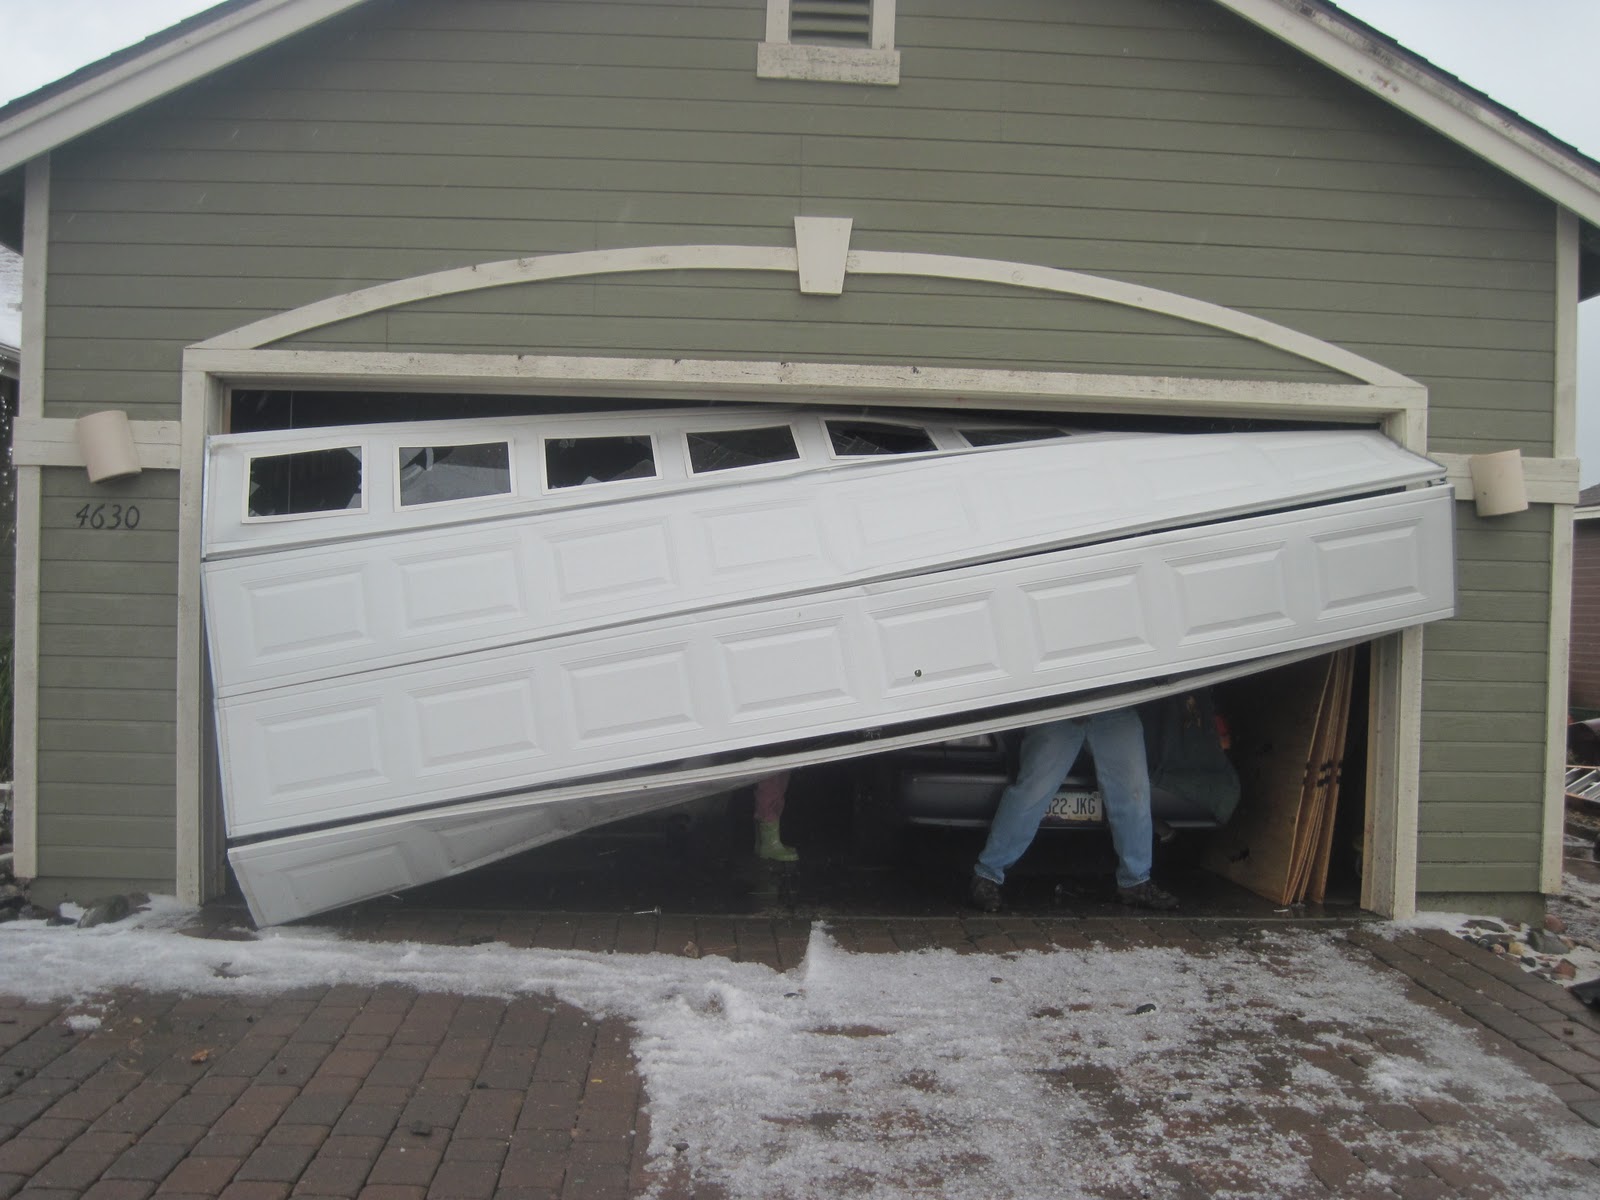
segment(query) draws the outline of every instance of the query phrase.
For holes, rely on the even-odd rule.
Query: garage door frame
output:
[[[197,903],[220,891],[225,871],[215,799],[207,796],[205,663],[200,598],[201,503],[206,435],[222,429],[231,388],[446,390],[487,394],[560,394],[671,401],[718,399],[830,405],[986,409],[1337,421],[1375,425],[1408,451],[1427,452],[1427,388],[1344,349],[1253,316],[1181,296],[1048,267],[951,256],[848,251],[848,225],[807,229],[797,220],[797,249],[730,246],[648,247],[521,259],[383,284],[268,318],[186,349],[183,360],[179,508],[177,889],[181,898]],[[341,320],[438,296],[495,287],[645,270],[793,271],[803,291],[837,295],[849,273],[986,282],[1094,299],[1174,316],[1295,354],[1361,381],[1345,384],[809,362],[386,352],[366,353],[271,348],[271,343]],[[1368,910],[1399,919],[1413,915],[1416,897],[1423,632],[1418,627],[1376,641],[1369,727],[1367,858],[1361,901]]]

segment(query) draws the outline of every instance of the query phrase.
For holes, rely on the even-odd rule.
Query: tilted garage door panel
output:
[[[1033,556],[1029,558],[718,610],[691,623],[675,618],[637,623],[615,633],[582,635],[227,699],[218,705],[230,836],[248,836],[595,775],[1057,694],[1383,632],[1448,615],[1453,609],[1452,492],[1436,487]]]
[[[332,514],[305,521],[223,527],[210,540],[214,557],[204,565],[205,602],[217,693],[224,698],[263,689],[776,595],[926,571],[1417,482],[1439,470],[1369,430],[1149,437],[1102,435],[905,461],[839,463],[795,477],[717,484],[618,502],[506,516],[504,497],[452,506],[432,519],[456,524],[396,530],[392,520],[422,521],[417,512]],[[379,434],[365,434],[368,503],[378,506],[387,493],[389,457]],[[261,443],[240,440],[213,448],[219,472],[236,475]],[[274,544],[290,537],[335,538],[342,529],[346,540],[298,547]],[[235,479],[216,488],[218,496],[243,494]],[[268,539],[247,554],[245,536]]]

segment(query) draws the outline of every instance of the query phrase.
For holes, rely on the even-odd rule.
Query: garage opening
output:
[[[1364,799],[1367,653],[1344,652],[1337,685],[1327,652],[1448,610],[1448,504],[1415,502],[1431,466],[1351,428],[1238,420],[955,411],[835,410],[808,422],[767,406],[677,405],[667,432],[634,432],[661,411],[658,403],[420,394],[236,392],[208,469],[206,598],[225,781],[268,782],[257,803],[225,794],[235,871],[299,894],[269,919],[306,915],[348,883],[350,863],[382,863],[356,899],[393,890],[387,870],[403,872],[415,903],[494,901],[508,882],[553,907],[701,906],[689,884],[734,911],[755,902],[868,910],[949,902],[941,881],[964,881],[986,818],[972,800],[1005,785],[1017,728],[1109,680],[1151,706],[1192,701],[1194,681],[1226,720],[1241,784],[1238,815],[1209,823],[1179,806],[1160,815],[1164,857],[1198,877],[1230,878],[1281,905],[1313,891],[1336,898],[1356,893]],[[677,687],[668,640],[614,648],[664,610],[629,599],[679,579],[684,564],[638,533],[684,496],[706,495],[735,477],[761,482],[737,516],[747,534],[712,551],[765,564],[775,530],[747,519],[795,501],[812,456],[833,480],[871,480],[858,463],[901,471],[879,494],[859,490],[843,512],[901,522],[894,538],[859,520],[860,562],[826,584],[842,603],[905,589],[875,620],[883,686],[917,702],[829,693],[827,631],[863,617],[816,607],[815,580],[768,571],[758,593],[694,592],[668,612],[678,627],[713,630],[736,703],[715,736],[671,743],[650,759],[634,752],[682,719],[678,709],[636,701]],[[519,520],[551,521],[568,520],[540,552],[571,587],[534,627],[515,601],[521,577],[494,540]],[[776,873],[748,860],[748,785],[768,770],[796,766],[784,832],[802,848],[800,864]],[[1023,897],[1103,877],[1105,841],[1092,831],[1048,830],[1020,866]],[[1061,642],[1044,655],[1057,682],[1021,685],[996,667],[1020,629],[1021,603],[1046,635],[1092,612],[1103,625],[1093,643]],[[529,673],[563,674],[591,753],[543,776],[550,750],[528,731],[553,714],[521,681]],[[1141,667],[1125,665],[1162,638],[1128,615],[1155,561],[1171,575],[1184,634]],[[969,510],[939,503],[1033,478],[1049,484],[971,529],[962,548],[939,541]],[[1195,465],[1194,450],[1223,443],[1142,439],[1142,435],[1330,435],[1327,443],[1280,441]],[[582,659],[509,665],[508,650],[590,630]],[[1297,614],[1283,592],[1300,575],[1284,556],[1300,553],[1323,580],[1316,614]],[[1218,498],[1251,463],[1273,459],[1290,489]],[[757,600],[803,610],[788,629],[742,627]],[[1093,826],[1093,782],[1087,779],[1059,824]],[[528,452],[510,431],[527,415],[556,422]],[[1009,618],[984,587],[1000,571],[1017,574]],[[1326,483],[1319,448],[1345,438],[1341,482]],[[1087,463],[1131,451],[1139,467],[1092,478]],[[1062,512],[1009,537],[1048,490]],[[544,847],[496,863],[509,830]],[[989,477],[940,474],[962,458],[988,457]],[[1286,780],[1297,773],[1305,817],[1284,818]],[[810,689],[772,690],[776,669],[815,677]],[[1214,680],[1205,669],[1263,662],[1275,669]],[[388,673],[416,677],[397,690],[350,691]],[[1047,458],[1073,439],[1109,438],[1074,458]],[[440,847],[417,878],[417,829]],[[628,891],[601,905],[594,889],[608,877]],[[1309,711],[1310,728],[1282,728],[1286,710]],[[865,753],[886,729],[894,755]],[[391,767],[408,755],[413,774],[396,784]],[[986,657],[948,651],[989,640]],[[525,825],[530,805],[543,805],[536,835]],[[1213,489],[1173,507],[1172,491]],[[1067,537],[1061,522],[1099,515]],[[860,710],[830,724],[813,713]],[[1085,869],[1048,870],[1063,855]],[[914,491],[913,504],[872,505]],[[608,726],[613,705],[635,716]]]
[[[791,776],[781,820],[782,838],[799,853],[794,864],[765,862],[754,852],[754,787],[746,786],[612,824],[375,903],[386,908],[535,909],[558,913],[670,912],[744,915],[941,917],[966,910],[966,887],[999,794],[1014,775],[1020,731],[1012,730],[802,769]],[[1358,912],[1366,859],[1369,645],[1347,650],[1350,678],[1343,743],[1315,748],[1319,680],[1333,668],[1332,656],[1321,656],[1208,688],[1227,731],[1227,758],[1239,773],[1239,805],[1218,821],[1202,795],[1157,786],[1155,878],[1179,897],[1183,916],[1242,916],[1266,920]],[[1022,915],[1113,915],[1124,911],[1115,901],[1115,853],[1097,805],[1081,802],[1096,789],[1092,756],[1087,749],[1059,793],[1058,809],[1006,878],[1006,912]],[[1296,869],[1310,870],[1316,883],[1292,882]],[[1297,833],[1305,844],[1300,857],[1293,851]]]

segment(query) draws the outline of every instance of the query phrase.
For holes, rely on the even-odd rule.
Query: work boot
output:
[[[756,824],[756,840],[755,853],[759,859],[776,862],[795,862],[799,858],[796,851],[781,841],[778,821],[764,821],[757,819]]]
[[[1178,907],[1177,899],[1150,880],[1145,881],[1131,887],[1118,887],[1117,894],[1119,901],[1128,906],[1160,911],[1171,911]]]
[[[999,911],[1002,905],[1000,886],[992,880],[975,873],[972,877],[969,889],[969,898],[974,907],[986,913],[994,913]]]

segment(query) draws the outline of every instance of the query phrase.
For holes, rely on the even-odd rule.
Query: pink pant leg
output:
[[[784,771],[777,774],[764,778],[755,785],[755,815],[757,820],[765,822],[778,821],[783,811],[785,803],[787,786],[791,775],[791,771]]]

